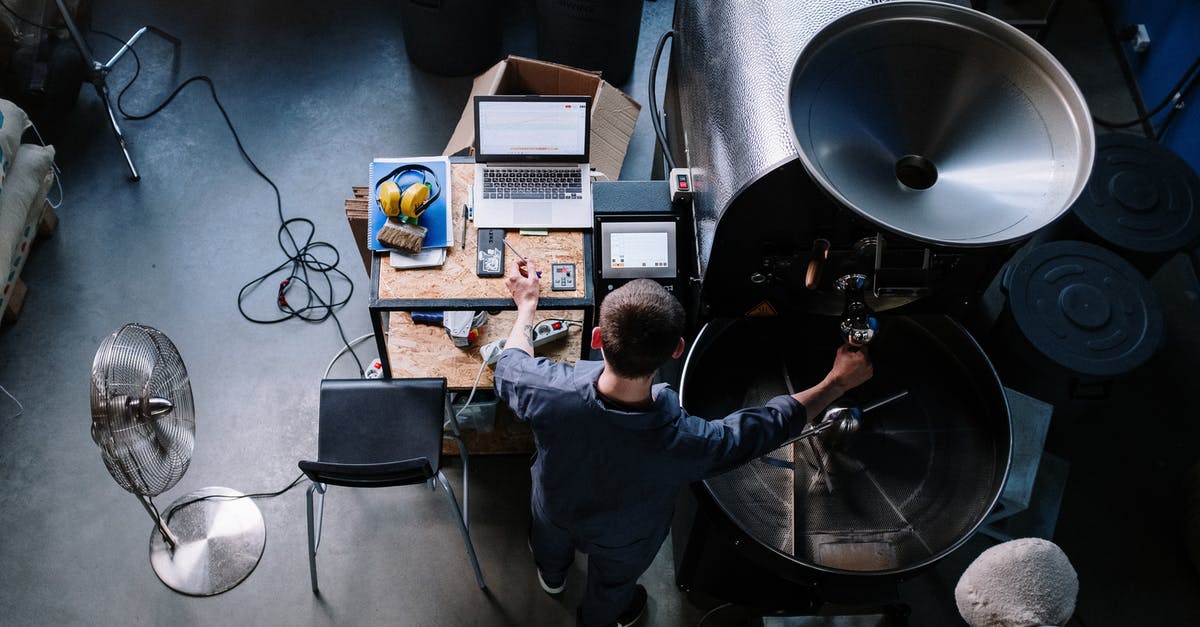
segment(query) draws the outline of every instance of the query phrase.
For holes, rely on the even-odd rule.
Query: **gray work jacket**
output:
[[[535,438],[537,455],[531,470],[533,505],[554,522],[588,543],[605,547],[620,547],[665,537],[679,490],[693,481],[721,474],[769,452],[804,429],[805,407],[789,395],[776,396],[763,406],[744,409],[712,422],[686,413],[676,393],[663,383],[652,386],[653,408],[646,411],[627,411],[610,406],[598,395],[596,384],[604,365],[603,361],[581,361],[574,366],[530,356],[517,348],[502,352],[494,373],[495,391],[520,419],[530,422]]]

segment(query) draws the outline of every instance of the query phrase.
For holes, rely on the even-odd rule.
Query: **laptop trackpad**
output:
[[[553,203],[549,201],[529,200],[518,200],[513,202],[514,220],[515,225],[524,225],[545,226],[551,224]]]

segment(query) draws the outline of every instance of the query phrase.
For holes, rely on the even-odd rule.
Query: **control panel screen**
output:
[[[601,277],[606,278],[673,278],[677,276],[676,247],[676,223],[664,222],[601,222]]]

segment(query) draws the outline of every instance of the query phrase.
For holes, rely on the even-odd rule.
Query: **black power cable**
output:
[[[198,75],[188,78],[175,88],[166,99],[146,113],[131,114],[123,106],[123,97],[140,75],[141,65],[136,49],[129,47],[135,62],[134,74],[118,93],[117,109],[125,119],[145,120],[161,112],[191,83],[201,82],[207,85],[211,96],[234,140],[240,154],[255,174],[270,186],[275,197],[277,213],[280,223],[277,233],[278,244],[286,259],[277,266],[245,284],[239,291],[237,301],[239,313],[248,321],[259,324],[274,324],[297,318],[309,322],[320,322],[332,318],[342,341],[354,358],[360,373],[364,370],[362,362],[352,348],[335,310],[347,304],[353,295],[353,282],[346,273],[339,269],[340,255],[336,247],[324,241],[315,241],[315,223],[306,218],[284,218],[281,193],[276,184],[259,167],[247,152],[234,125],[218,96],[214,82],[208,76]],[[280,315],[269,318],[251,316],[243,306],[249,295],[273,277],[281,277],[274,294],[275,305]],[[295,224],[308,229],[302,246],[292,229]],[[349,289],[344,297],[338,296],[334,281],[344,282]],[[124,45],[123,41],[108,32],[93,30],[98,34],[108,37]],[[295,298],[297,291],[302,296],[299,300]]]
[[[664,47],[667,41],[673,39],[673,31],[669,30],[663,34],[659,41],[650,65],[648,95],[648,106],[651,119],[651,123],[669,170],[676,169],[676,163],[671,153],[670,146],[665,131],[662,127],[662,122],[657,104],[656,89],[656,83],[657,69],[659,65]]]
[[[57,30],[58,27],[50,26],[34,21],[23,16],[18,13],[5,2],[0,0],[0,5],[10,14],[19,21],[42,30]]]
[[[301,474],[283,489],[273,492],[248,494],[240,495],[230,495],[212,494],[186,500],[172,506],[163,518],[165,523],[169,523],[176,512],[181,509],[194,503],[206,500],[236,500],[244,498],[257,499],[271,498],[282,495],[295,487],[302,481],[305,475]]]
[[[1095,122],[1103,126],[1116,129],[1134,126],[1150,120],[1168,106],[1173,104],[1177,107],[1188,89],[1195,84],[1193,75],[1200,67],[1200,55],[1195,60],[1170,91],[1167,96],[1152,109],[1143,115],[1133,120],[1118,122],[1108,120],[1096,115],[1092,115]]]
[[[1192,75],[1190,82],[1179,91],[1173,105],[1165,118],[1156,133],[1155,139],[1161,142],[1172,122],[1176,116],[1185,106],[1185,100],[1190,92],[1200,83],[1200,72],[1197,72]]]

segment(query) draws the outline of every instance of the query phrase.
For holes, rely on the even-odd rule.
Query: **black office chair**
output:
[[[314,593],[319,593],[316,566],[316,552],[320,542],[324,495],[329,485],[363,488],[373,488],[424,483],[436,490],[435,479],[444,488],[453,509],[479,588],[486,588],[469,533],[468,510],[468,457],[446,394],[445,378],[423,379],[378,379],[322,380],[319,413],[318,461],[299,461],[299,469],[313,481],[307,492],[307,518],[311,583]],[[445,420],[453,428],[449,437],[457,442],[463,463],[463,506],[460,510],[455,494],[439,468]]]

